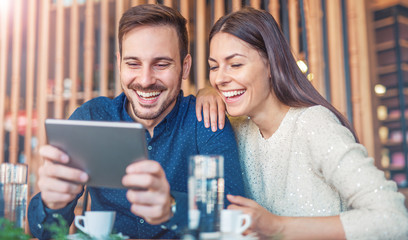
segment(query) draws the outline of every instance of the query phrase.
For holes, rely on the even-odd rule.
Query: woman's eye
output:
[[[236,68],[240,67],[241,66],[243,65],[241,64],[237,64],[239,63],[235,64],[232,64],[231,67]]]
[[[210,71],[214,71],[214,70],[218,69],[218,66],[211,66],[209,67]]]

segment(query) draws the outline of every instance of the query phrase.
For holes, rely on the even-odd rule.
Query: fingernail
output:
[[[61,161],[64,163],[68,163],[69,159],[70,158],[66,155],[65,154],[61,155]]]
[[[223,129],[224,125],[222,124],[220,124],[219,127],[221,129]]]
[[[210,124],[207,122],[205,122],[205,127],[208,128],[210,127]]]
[[[83,182],[87,181],[88,177],[89,176],[85,173],[82,173],[80,176],[80,180]]]
[[[214,126],[212,126],[212,131],[215,132],[216,132],[217,128]]]

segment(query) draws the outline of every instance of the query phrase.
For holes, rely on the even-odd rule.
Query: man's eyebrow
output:
[[[246,57],[246,56],[241,54],[235,53],[233,54],[232,54],[224,58],[225,60],[229,60],[233,58],[238,56],[242,57]],[[210,57],[209,58],[208,60],[211,61],[216,62],[216,60]]]
[[[174,62],[174,59],[173,59],[169,57],[161,56],[163,57],[156,57],[152,60],[155,61],[160,61],[164,60],[165,61],[169,61]],[[127,56],[122,59],[124,60],[141,60],[137,57],[133,56]]]

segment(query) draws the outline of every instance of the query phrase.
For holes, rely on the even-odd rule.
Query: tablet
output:
[[[125,170],[128,165],[134,162],[148,157],[147,153],[146,142],[145,129],[140,123],[122,122],[114,122],[92,121],[52,119],[46,119],[45,124],[48,143],[60,149],[68,154],[70,159],[68,166],[80,169],[88,173],[89,179],[88,186],[116,188],[124,188],[121,182],[122,178],[125,174]]]

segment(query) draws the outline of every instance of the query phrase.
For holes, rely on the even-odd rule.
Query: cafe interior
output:
[[[183,81],[182,88],[184,95],[196,94],[199,89],[209,85],[208,48],[208,34],[213,24],[222,16],[246,6],[269,11],[278,23],[290,47],[299,67],[316,89],[352,123],[360,140],[379,169],[383,170],[386,177],[396,182],[399,190],[408,198],[408,0],[166,0],[0,0],[0,153],[0,163],[25,163],[28,167],[28,200],[39,191],[37,185],[37,171],[42,162],[38,152],[39,147],[47,143],[44,123],[47,118],[67,119],[78,106],[91,99],[100,96],[113,98],[122,92],[115,55],[118,50],[118,22],[124,11],[133,6],[146,3],[161,4],[177,9],[186,18],[189,37],[189,50],[193,58],[193,64],[188,81]],[[77,209],[79,215],[84,200],[80,199]]]

